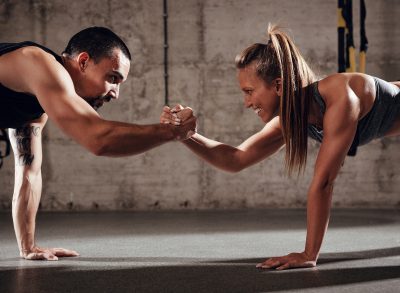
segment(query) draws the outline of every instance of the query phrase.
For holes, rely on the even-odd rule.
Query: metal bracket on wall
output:
[[[169,79],[168,68],[168,46],[169,48],[168,41],[168,2],[167,0],[163,0],[163,8],[164,28],[164,80],[165,98],[164,105],[169,105],[168,79]]]

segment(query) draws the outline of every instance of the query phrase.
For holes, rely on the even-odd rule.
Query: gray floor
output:
[[[255,264],[269,257],[303,249],[305,234],[305,212],[300,210],[265,210],[259,211],[208,212],[97,213],[39,213],[37,237],[39,245],[70,248],[79,251],[81,257],[61,259],[57,262],[28,261],[18,258],[10,214],[0,212],[0,292],[219,292],[400,292],[400,212],[393,210],[334,210],[317,269],[294,269],[281,272],[255,269]]]

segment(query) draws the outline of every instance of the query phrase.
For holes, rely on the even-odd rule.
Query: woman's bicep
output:
[[[358,121],[358,115],[351,103],[351,99],[350,102],[337,103],[329,108],[324,117],[324,136],[317,158],[315,166],[313,184],[319,188],[323,188],[329,185],[333,184],[342,165],[353,141],[356,133]]]

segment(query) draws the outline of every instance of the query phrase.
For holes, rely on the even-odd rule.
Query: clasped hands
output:
[[[172,108],[164,105],[163,111],[160,117],[160,123],[165,124],[171,124],[176,126],[175,131],[175,136],[177,140],[184,140],[189,139],[192,135],[196,133],[197,119],[193,114],[193,110],[189,107],[184,107],[179,104]]]

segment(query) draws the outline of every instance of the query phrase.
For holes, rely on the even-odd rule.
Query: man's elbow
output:
[[[96,156],[109,156],[111,147],[111,139],[110,135],[112,134],[112,129],[109,124],[101,123],[105,120],[97,122],[98,128],[92,130],[92,135],[86,138],[86,142],[82,144],[89,152]]]
[[[93,155],[98,156],[107,156],[108,154],[107,147],[105,143],[97,143],[99,144],[94,144],[94,145],[89,147],[88,149]]]
[[[87,146],[86,144],[86,149],[91,153],[96,156],[107,156],[109,147],[108,148],[107,140],[103,138],[105,137],[100,137],[98,138],[93,138],[89,144]]]
[[[105,153],[104,149],[100,147],[96,148],[92,148],[88,150],[94,155],[97,156],[106,156]]]

